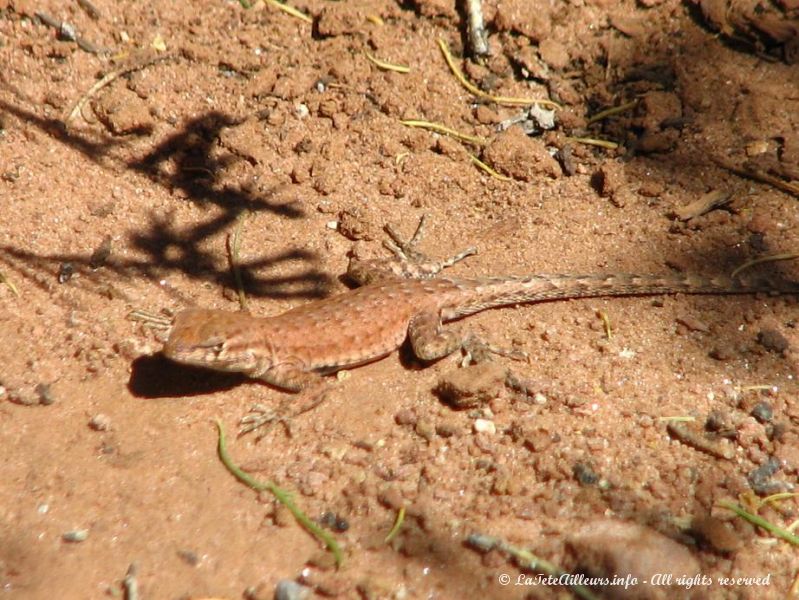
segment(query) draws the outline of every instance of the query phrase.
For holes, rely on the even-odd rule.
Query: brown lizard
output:
[[[289,391],[303,391],[320,384],[321,375],[375,361],[397,350],[407,337],[416,356],[424,361],[434,361],[470,344],[473,340],[450,329],[442,329],[442,322],[452,321],[490,308],[550,300],[590,297],[665,294],[734,294],[764,292],[798,293],[797,283],[760,281],[749,283],[728,277],[710,278],[686,274],[643,275],[621,274],[598,274],[580,275],[546,274],[466,279],[445,277],[433,278],[442,270],[476,251],[471,248],[445,261],[430,261],[414,249],[423,229],[424,219],[409,242],[401,242],[392,229],[386,229],[394,241],[386,244],[396,255],[391,259],[367,261],[352,259],[347,274],[363,286],[332,297],[311,302],[273,317],[256,317],[240,312],[194,308],[178,312],[163,350],[166,357],[180,363],[222,371],[239,372]]]

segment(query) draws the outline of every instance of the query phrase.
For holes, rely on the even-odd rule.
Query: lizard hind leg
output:
[[[388,259],[366,260],[352,258],[349,265],[347,275],[354,281],[360,285],[365,285],[387,277],[397,277],[405,279],[429,279],[438,275],[443,269],[447,268],[468,257],[477,253],[477,248],[469,247],[449,257],[442,259],[433,259],[416,249],[425,231],[426,216],[422,215],[414,234],[406,241],[390,224],[384,228],[389,237],[383,244],[394,256]]]
[[[442,329],[440,316],[434,311],[419,313],[410,320],[408,331],[408,336],[414,353],[417,358],[427,362],[434,361],[449,355],[463,347],[465,339],[454,329]]]
[[[491,355],[499,355],[513,360],[528,361],[528,355],[521,350],[500,348],[482,341],[475,336],[470,334],[465,336],[454,329],[442,329],[440,316],[433,312],[424,312],[414,317],[409,324],[408,336],[415,355],[423,361],[430,362],[447,356],[460,349],[464,351],[463,367],[471,363],[477,363],[490,360]]]
[[[426,215],[422,215],[414,233],[409,240],[404,240],[391,225],[387,225],[385,229],[390,239],[384,241],[384,246],[393,253],[396,261],[405,268],[400,274],[404,278],[422,279],[434,277],[444,269],[449,267],[466,258],[477,253],[477,249],[471,246],[449,257],[437,260],[429,257],[416,249],[425,233]]]
[[[525,351],[512,348],[506,348],[493,345],[483,341],[475,336],[471,335],[464,340],[462,347],[464,354],[461,366],[465,367],[471,364],[476,364],[489,361],[495,355],[510,359],[516,361],[529,362],[529,356]]]

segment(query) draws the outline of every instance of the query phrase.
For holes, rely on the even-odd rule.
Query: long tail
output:
[[[516,304],[562,299],[578,298],[670,294],[747,294],[754,293],[799,294],[799,283],[782,280],[771,280],[763,278],[748,280],[723,276],[711,277],[688,274],[641,275],[619,273],[613,274],[568,275],[564,274],[541,274],[529,276],[489,277],[466,280],[451,280],[459,290],[460,298],[443,311],[442,318],[446,320],[456,319],[487,309]]]

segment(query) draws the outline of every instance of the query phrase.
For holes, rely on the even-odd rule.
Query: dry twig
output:
[[[674,210],[674,214],[680,221],[686,221],[709,212],[714,209],[728,203],[731,199],[731,193],[719,190],[711,190],[692,202]]]
[[[92,97],[100,90],[121,76],[145,68],[154,64],[174,57],[171,55],[161,55],[159,56],[148,56],[130,64],[111,71],[99,80],[79,99],[68,113],[64,120],[64,125],[68,127],[70,123],[82,110],[87,101]]]
[[[481,0],[465,0],[465,9],[468,19],[468,36],[471,54],[473,58],[479,59],[489,55],[490,51],[487,40],[487,35],[484,23],[481,2]]]
[[[452,73],[465,89],[476,96],[498,104],[514,106],[525,106],[534,104],[538,104],[560,108],[562,107],[557,103],[551,100],[513,97],[497,96],[484,92],[467,80],[455,61],[451,54],[448,46],[443,39],[439,39],[438,43],[449,67]]]

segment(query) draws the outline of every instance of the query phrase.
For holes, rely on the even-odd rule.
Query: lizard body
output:
[[[239,372],[288,390],[298,391],[307,387],[322,374],[371,362],[390,354],[409,338],[415,354],[422,360],[431,361],[450,354],[462,346],[464,338],[454,331],[441,328],[441,324],[491,308],[551,300],[591,297],[685,293],[690,294],[727,294],[765,292],[797,293],[799,288],[796,284],[746,283],[728,278],[709,278],[682,274],[648,275],[615,274],[593,275],[537,274],[539,275],[463,279],[444,277],[433,279],[405,279],[390,277],[332,297],[308,303],[273,317],[255,317],[248,314],[209,309],[187,309],[176,316],[164,353],[168,358],[181,363],[223,371]]]

